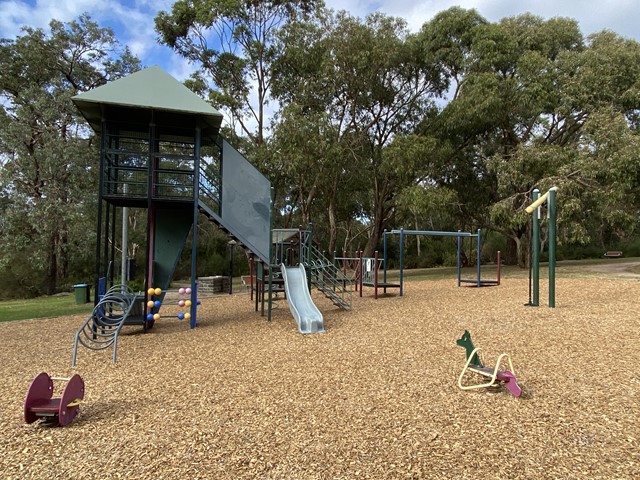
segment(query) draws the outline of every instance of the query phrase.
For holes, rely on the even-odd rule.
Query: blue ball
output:
[[[148,321],[152,321],[153,319],[153,315],[154,314],[150,313],[146,316],[146,318]]]
[[[157,309],[158,308],[161,306],[161,302],[158,300],[157,299],[154,303],[154,305]]]
[[[183,320],[184,318],[184,313],[179,313],[177,316],[177,317],[179,320]]]

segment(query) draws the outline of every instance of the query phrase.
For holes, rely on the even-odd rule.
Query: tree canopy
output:
[[[95,223],[93,219],[97,197],[97,152],[91,141],[92,135],[71,101],[72,96],[132,72],[140,65],[127,49],[120,46],[110,30],[101,28],[85,15],[67,24],[52,20],[48,33],[41,29],[24,28],[22,35],[13,40],[0,39],[0,85],[3,101],[0,107],[0,202],[2,220],[0,240],[0,265],[5,274],[1,279],[3,287],[56,293],[59,282],[78,275],[86,265],[81,260],[91,255],[95,244]]]
[[[275,189],[274,226],[293,227],[313,221],[316,240],[328,251],[364,249],[367,255],[379,247],[384,229],[405,227],[434,230],[488,230],[511,262],[525,265],[530,223],[524,212],[534,190],[558,186],[559,253],[573,255],[578,245],[596,245],[599,250],[632,242],[640,220],[640,163],[638,132],[640,125],[640,43],[607,30],[585,37],[573,18],[543,18],[528,14],[490,22],[475,11],[455,7],[439,13],[415,32],[410,32],[404,19],[375,13],[363,18],[326,8],[322,1],[288,0],[265,2],[234,0],[177,1],[154,18],[159,41],[193,64],[194,72],[186,84],[227,115],[226,135],[271,179]],[[25,28],[17,38],[0,40],[0,83],[3,101],[0,110],[0,285],[13,284],[36,291],[54,292],[61,280],[75,279],[92,269],[97,154],[93,137],[69,100],[72,96],[139,69],[139,62],[106,30],[84,15],[67,25],[53,20],[48,30]]]

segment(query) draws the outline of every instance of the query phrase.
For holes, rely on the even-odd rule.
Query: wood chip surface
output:
[[[0,427],[0,479],[607,479],[640,479],[640,282],[634,280],[558,279],[556,309],[546,308],[546,283],[541,286],[541,307],[523,307],[528,299],[528,280],[506,278],[500,287],[457,289],[455,280],[408,281],[403,298],[394,293],[374,301],[372,289],[365,289],[363,299],[353,295],[353,311],[341,311],[314,290],[313,297],[324,316],[326,333],[301,336],[284,299],[276,302],[271,323],[255,312],[247,293],[203,298],[196,330],[174,317],[161,319],[148,335],[136,327],[125,327],[119,340],[117,365],[111,362],[112,350],[96,352],[81,348],[76,370],[70,368],[74,334],[84,321],[84,316],[0,323],[0,373],[2,380]],[[80,373],[86,384],[85,400],[75,421],[63,429],[23,423],[23,403],[30,381],[42,370],[56,377]],[[490,366],[501,352],[510,353],[524,397],[517,399],[505,391],[461,391],[456,384],[466,356],[455,342],[467,328]]]

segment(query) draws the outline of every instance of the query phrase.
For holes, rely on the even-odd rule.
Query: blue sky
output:
[[[193,68],[166,47],[158,45],[152,21],[159,10],[171,10],[173,0],[44,0],[0,0],[0,37],[14,38],[19,34],[21,25],[46,28],[51,19],[66,21],[74,19],[84,12],[88,12],[93,20],[102,26],[108,26],[114,29],[119,40],[128,46],[142,61],[145,66],[157,64],[179,79],[186,79]],[[333,9],[344,9],[357,16],[363,16],[372,11],[379,11],[406,19],[411,29],[416,30],[438,12],[455,5],[465,8],[474,8],[489,21],[496,21],[503,17],[528,12],[547,18],[558,16],[570,17],[579,21],[583,33],[587,34],[606,29],[612,30],[624,36],[640,40],[640,27],[638,23],[637,0],[405,0],[326,0],[326,4]]]

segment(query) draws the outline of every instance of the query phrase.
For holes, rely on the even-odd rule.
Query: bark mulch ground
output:
[[[556,309],[523,307],[528,295],[527,279],[506,279],[499,288],[457,288],[454,280],[407,282],[404,297],[393,294],[374,301],[370,288],[363,298],[353,297],[353,311],[341,311],[314,291],[314,298],[325,318],[326,334],[300,335],[284,300],[277,301],[271,322],[255,313],[247,294],[203,298],[196,330],[174,318],[161,319],[148,335],[126,326],[120,339],[117,365],[111,363],[111,351],[79,351],[77,369],[70,369],[72,337],[84,318],[78,317],[0,323],[0,374],[2,381],[0,428],[0,477],[7,479],[431,479],[544,479],[628,479],[640,477],[640,375],[639,366],[640,282],[632,280],[558,279]],[[86,383],[85,401],[75,422],[63,429],[23,423],[23,401],[31,379],[42,370],[59,377],[78,372]],[[501,352],[510,352],[524,395],[518,399],[503,391],[461,391],[456,381],[464,362],[464,351],[454,343],[467,328],[490,365]]]

